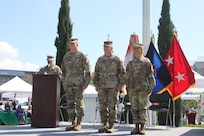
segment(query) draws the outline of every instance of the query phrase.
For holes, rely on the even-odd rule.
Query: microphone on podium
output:
[[[41,68],[40,66],[35,72],[35,75],[38,74],[38,73]]]

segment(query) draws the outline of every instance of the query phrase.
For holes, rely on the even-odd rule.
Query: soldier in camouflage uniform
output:
[[[103,56],[99,57],[96,63],[93,80],[93,82],[96,88],[96,91],[98,91],[98,96],[100,111],[101,123],[102,121],[103,125],[98,131],[99,132],[105,132],[110,133],[114,132],[114,123],[117,111],[117,106],[116,104],[118,103],[119,91],[121,90],[121,86],[123,85],[125,81],[124,77],[125,73],[125,70],[123,64],[121,60],[118,56],[114,55],[112,51],[112,41],[105,41],[104,44],[104,50],[105,54]]]
[[[126,83],[129,96],[131,104],[131,110],[133,121],[135,125],[135,129],[131,131],[131,134],[138,134],[145,135],[145,130],[144,125],[147,120],[147,115],[146,111],[147,109],[148,97],[155,85],[155,80],[153,74],[153,67],[149,59],[143,56],[143,50],[144,46],[141,44],[137,43],[133,43],[133,56],[134,54],[133,60],[128,63],[126,69]]]
[[[85,109],[84,102],[83,91],[86,89],[90,82],[91,78],[91,68],[88,57],[82,52],[78,50],[78,39],[70,39],[70,45],[69,43],[70,51],[71,52],[66,53],[63,58],[63,60],[61,65],[62,73],[63,71],[62,84],[64,89],[67,97],[67,111],[69,115],[70,121],[72,122],[71,126],[66,127],[66,131],[70,131],[72,130],[77,131],[81,130],[81,124],[82,118],[84,115],[84,107]]]
[[[62,75],[62,71],[59,66],[54,64],[54,56],[48,55],[47,54],[47,59],[48,65],[47,65],[43,67],[39,70],[38,74],[59,74],[60,77]]]

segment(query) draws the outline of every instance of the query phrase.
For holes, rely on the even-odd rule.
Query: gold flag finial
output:
[[[153,44],[155,39],[154,36],[154,35],[151,31],[151,35],[150,40]]]

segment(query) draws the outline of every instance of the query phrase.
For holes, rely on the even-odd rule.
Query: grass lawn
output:
[[[17,126],[15,125],[0,125],[0,128],[3,128]]]
[[[189,125],[185,125],[185,127],[195,127],[200,128],[204,128],[204,124],[200,125],[188,124]]]
[[[7,125],[0,125],[0,129],[1,128],[9,127]]]

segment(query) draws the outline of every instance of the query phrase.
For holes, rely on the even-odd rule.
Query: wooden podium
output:
[[[58,75],[48,75],[36,74],[38,75],[33,75],[33,83],[32,102],[32,110],[31,127],[42,128],[51,128],[58,127],[59,125],[59,103],[60,91],[61,83],[59,78]]]

